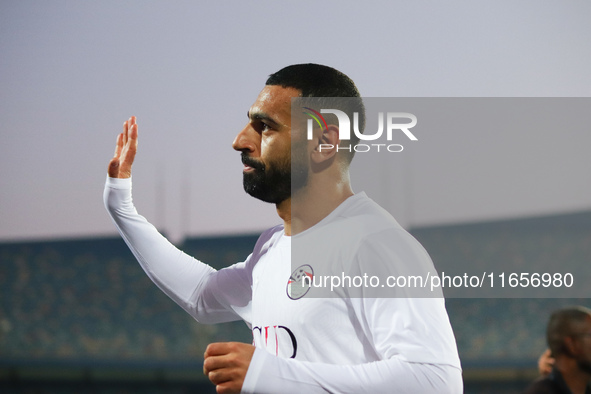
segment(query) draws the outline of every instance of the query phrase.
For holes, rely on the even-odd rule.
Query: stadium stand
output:
[[[75,240],[1,243],[0,248],[0,392],[12,393],[31,392],[162,393],[215,392],[201,373],[203,351],[209,342],[233,340],[251,342],[251,335],[243,322],[211,326],[198,324],[151,283],[119,237]],[[544,331],[547,317],[552,310],[571,304],[589,305],[588,299],[534,298],[448,298],[446,303],[464,367],[467,393],[520,392],[535,375],[536,359],[545,348]],[[567,261],[587,272],[591,257],[591,212],[529,219],[413,229],[413,233],[430,253],[438,269],[461,263],[478,270],[490,269],[501,260],[511,262],[517,271],[533,266],[540,271],[555,269],[559,263]],[[188,239],[180,248],[218,268],[243,260],[252,251],[257,235],[245,235]]]

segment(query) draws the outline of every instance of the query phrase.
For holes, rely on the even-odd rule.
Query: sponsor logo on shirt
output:
[[[295,336],[289,328],[279,325],[261,327],[257,326],[252,328],[254,346],[264,348],[270,353],[283,358],[295,358],[297,353],[297,341]]]

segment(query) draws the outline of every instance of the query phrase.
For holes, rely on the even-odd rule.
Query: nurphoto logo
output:
[[[328,128],[327,122],[322,114],[331,114],[335,115],[338,121],[339,133],[339,141],[351,140],[351,129],[360,142],[352,145],[342,145],[336,146],[337,151],[344,150],[357,152],[384,151],[397,153],[402,152],[404,148],[401,144],[392,143],[393,136],[401,132],[411,141],[418,141],[417,137],[409,130],[417,125],[417,118],[413,113],[399,112],[387,112],[385,116],[383,111],[378,113],[378,130],[373,134],[362,133],[359,129],[359,112],[353,112],[353,123],[345,112],[337,109],[322,109],[318,111],[308,107],[303,108],[307,111],[302,112],[312,118],[307,120],[307,139],[312,141],[313,135],[314,121],[322,129]],[[388,143],[364,143],[364,141],[375,141],[381,138],[384,134]],[[331,144],[319,144],[320,151],[336,148]]]

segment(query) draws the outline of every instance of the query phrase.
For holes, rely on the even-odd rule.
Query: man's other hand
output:
[[[538,360],[538,369],[539,373],[543,376],[545,376],[549,375],[552,370],[555,363],[555,359],[552,357],[550,349],[547,349],[540,357]]]
[[[255,349],[255,347],[249,344],[234,342],[222,342],[220,343],[213,343],[208,346],[204,355],[204,373],[212,383],[216,385],[216,392],[220,394],[231,394],[240,393]]]
[[[127,178],[131,177],[131,168],[137,151],[138,137],[138,127],[136,121],[136,117],[133,116],[123,124],[123,132],[118,135],[114,157],[110,161],[108,169],[108,175],[113,178]]]

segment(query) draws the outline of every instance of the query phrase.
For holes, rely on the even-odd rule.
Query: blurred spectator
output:
[[[525,392],[527,394],[586,394],[591,393],[591,387],[589,383],[591,379],[591,310],[583,307],[571,307],[556,311],[551,316],[547,328],[547,340],[549,349],[555,361],[549,374],[540,378],[531,384]]]

